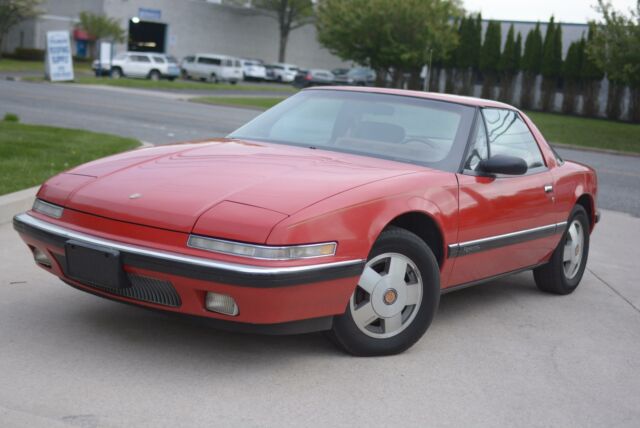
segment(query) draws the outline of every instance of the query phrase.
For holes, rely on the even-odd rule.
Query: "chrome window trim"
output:
[[[98,237],[75,231],[35,218],[27,213],[23,213],[14,217],[14,221],[25,224],[37,229],[68,239],[72,239],[91,244],[107,247],[128,253],[197,266],[225,270],[243,274],[266,275],[274,275],[306,272],[338,267],[343,267],[362,263],[366,260],[359,259],[300,266],[272,267],[257,266],[220,261],[187,255],[128,244]]]
[[[448,245],[448,257],[450,258],[463,256],[479,252],[536,239],[552,235],[561,231],[566,227],[567,221],[557,223],[519,231],[468,241]]]

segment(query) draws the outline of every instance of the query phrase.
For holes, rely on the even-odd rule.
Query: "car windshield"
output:
[[[351,91],[325,90],[305,90],[287,99],[229,135],[229,138],[254,140],[351,153],[423,165],[447,171],[456,171],[460,165],[475,112],[475,108],[464,105],[415,97]]]

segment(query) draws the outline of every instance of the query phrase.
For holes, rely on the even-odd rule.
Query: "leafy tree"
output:
[[[569,47],[566,58],[563,65],[564,93],[562,109],[563,113],[568,114],[576,113],[576,94],[581,78],[585,44],[584,38],[579,41],[573,42]]]
[[[117,19],[109,17],[105,15],[82,11],[79,16],[80,20],[78,27],[84,30],[91,36],[90,49],[91,56],[95,58],[95,41],[101,39],[110,39],[116,42],[123,42],[125,39],[125,31],[121,27]]]
[[[607,113],[609,118],[616,119],[620,117],[620,108],[624,85],[628,85],[631,90],[631,102],[630,117],[632,121],[640,122],[640,2],[636,3],[636,7],[628,16],[613,9],[610,3],[606,3],[602,0],[598,0],[598,9],[602,16],[603,21],[589,43],[587,50],[589,57],[606,72],[610,83]]]
[[[2,55],[2,48],[4,39],[12,27],[26,20],[34,18],[38,16],[42,13],[39,7],[43,0],[0,0],[0,59]]]
[[[409,72],[411,76],[409,86],[418,89],[420,85],[419,72],[432,53],[434,61],[445,61],[456,46],[458,40],[457,27],[452,25],[451,18],[462,15],[458,1],[450,0],[321,0],[317,2],[316,21],[319,42],[331,52],[343,59],[370,66],[379,71],[394,70],[397,77]],[[397,78],[396,83],[400,83],[401,79]]]
[[[517,74],[519,66],[519,44],[522,40],[518,37],[518,46],[516,43],[513,23],[509,29],[502,54],[500,58],[499,67],[501,78],[501,84],[500,99],[506,102],[511,102],[513,93],[512,89],[514,76]]]
[[[533,30],[529,31],[526,38],[524,53],[521,60],[521,67],[523,71],[523,78],[522,91],[520,103],[524,109],[529,109],[533,107],[534,102],[533,93],[536,77],[540,72],[541,68],[542,48],[543,44],[539,21]]]
[[[548,24],[543,46],[541,72],[543,77],[542,90],[542,110],[547,111],[553,110],[556,90],[559,78],[562,72],[562,43],[561,24],[555,25],[553,15]]]
[[[314,0],[228,0],[228,3],[235,4],[241,6],[249,6],[259,13],[269,17],[277,21],[279,28],[279,41],[278,62],[284,62],[286,57],[286,51],[290,33],[294,30],[313,22],[314,8]]]
[[[588,53],[589,47],[593,42],[597,28],[595,22],[590,22],[588,34],[584,47],[585,51],[583,57],[583,64],[581,70],[581,79],[583,90],[583,105],[582,114],[587,116],[594,117],[598,115],[599,109],[599,95],[601,82],[604,77],[604,70],[592,59]]]
[[[487,98],[492,98],[494,86],[496,79],[497,72],[499,71],[500,61],[501,29],[500,23],[494,21],[490,21],[486,30],[484,42],[481,49],[480,64],[480,70],[483,74],[484,80],[482,92],[482,97]]]

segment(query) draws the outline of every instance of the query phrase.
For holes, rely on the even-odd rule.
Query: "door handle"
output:
[[[549,193],[553,192],[553,185],[549,184],[548,184],[544,186],[544,189],[545,193]]]

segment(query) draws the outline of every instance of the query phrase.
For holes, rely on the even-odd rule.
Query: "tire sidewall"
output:
[[[560,279],[563,286],[568,290],[573,290],[579,285],[585,270],[588,257],[590,242],[590,226],[587,213],[583,207],[578,204],[572,211],[566,226],[559,245],[554,256],[556,258],[555,262],[557,263]],[[570,226],[577,219],[581,224],[583,236],[583,252],[580,266],[575,276],[570,279],[565,276],[563,265],[563,256],[564,244]]]
[[[381,339],[368,336],[359,329],[353,319],[348,305],[344,314],[335,318],[333,332],[337,341],[349,352],[356,355],[387,355],[399,353],[410,347],[423,335],[430,325],[438,308],[440,295],[440,280],[439,269],[436,259],[429,247],[417,236],[412,233],[402,229],[392,228],[382,233],[370,252],[367,260],[370,260],[383,253],[398,253],[404,255],[412,260],[420,271],[423,287],[421,302],[416,316],[408,327],[394,337]]]

